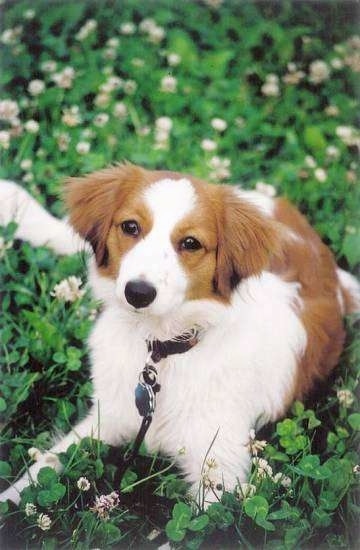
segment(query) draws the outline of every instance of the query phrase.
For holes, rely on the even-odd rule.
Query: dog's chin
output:
[[[153,318],[155,320],[159,322],[161,319],[170,318],[174,317],[184,303],[178,297],[176,300],[167,302],[156,299],[153,303],[146,307],[136,308],[127,302],[125,296],[117,297],[119,301],[119,305],[128,312],[132,313],[140,318],[149,319]]]

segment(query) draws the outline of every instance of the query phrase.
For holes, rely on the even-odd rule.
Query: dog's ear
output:
[[[218,219],[218,236],[217,265],[215,277],[215,287],[221,295],[228,298],[231,292],[241,279],[258,274],[267,267],[272,259],[282,255],[282,226],[260,211],[257,207],[242,199],[229,187],[219,187],[221,207],[221,213]]]
[[[83,177],[76,177],[68,178],[65,183],[64,195],[65,203],[69,212],[70,223],[81,236],[90,243],[93,249],[98,266],[103,266],[107,264],[107,253],[106,240],[111,226],[114,213],[126,196],[143,177],[144,171],[139,167],[128,164],[124,164],[99,171]]]

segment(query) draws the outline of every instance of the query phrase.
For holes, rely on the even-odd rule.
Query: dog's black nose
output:
[[[142,308],[146,307],[153,302],[156,296],[156,290],[154,286],[142,280],[134,280],[128,282],[125,287],[125,295],[127,302],[136,308]]]

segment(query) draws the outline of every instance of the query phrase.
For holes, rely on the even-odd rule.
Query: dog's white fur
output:
[[[233,293],[230,305],[212,300],[185,300],[186,275],[170,242],[170,234],[177,221],[193,210],[196,199],[191,182],[185,179],[177,181],[175,188],[170,180],[164,179],[151,185],[145,192],[145,200],[154,220],[151,232],[128,252],[122,260],[116,282],[99,274],[94,260],[90,260],[89,279],[94,295],[103,301],[104,308],[91,333],[90,344],[94,392],[93,407],[88,416],[33,465],[25,475],[0,496],[19,502],[19,493],[44,465],[50,465],[59,470],[61,465],[55,455],[83,437],[98,434],[106,442],[115,445],[131,440],[139,430],[140,419],[134,403],[134,389],[147,355],[145,339],[149,337],[164,339],[170,338],[195,325],[201,327],[201,341],[186,354],[170,356],[159,364],[160,391],[154,418],[146,439],[147,447],[177,458],[178,463],[196,494],[202,475],[203,460],[208,452],[218,465],[209,472],[214,489],[207,496],[213,500],[217,483],[230,490],[239,482],[246,480],[250,464],[248,446],[250,429],[258,428],[282,414],[287,395],[294,382],[297,360],[305,349],[307,340],[306,332],[293,306],[301,307],[298,283],[286,283],[280,277],[265,271],[258,277],[244,279]],[[19,225],[16,235],[36,245],[48,245],[59,254],[73,253],[85,244],[71,230],[66,221],[60,221],[49,214],[23,190],[11,182],[1,181],[0,186],[0,223],[5,224],[14,218]],[[157,296],[152,305],[138,312],[124,300],[125,282],[135,278],[144,278],[157,288]],[[254,192],[239,191],[241,197],[271,216],[273,200]],[[343,283],[357,294],[352,276],[342,273]]]

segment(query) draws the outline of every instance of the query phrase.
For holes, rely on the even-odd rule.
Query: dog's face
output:
[[[125,309],[162,317],[191,300],[208,299],[228,301],[232,290],[241,278],[256,274],[266,267],[272,254],[278,253],[278,230],[274,222],[250,205],[241,201],[229,187],[210,185],[195,179],[168,172],[151,172],[132,165],[123,165],[98,172],[83,178],[73,178],[68,181],[66,189],[66,198],[70,213],[70,220],[77,232],[90,242],[93,248],[99,274],[112,282],[115,298]]]

